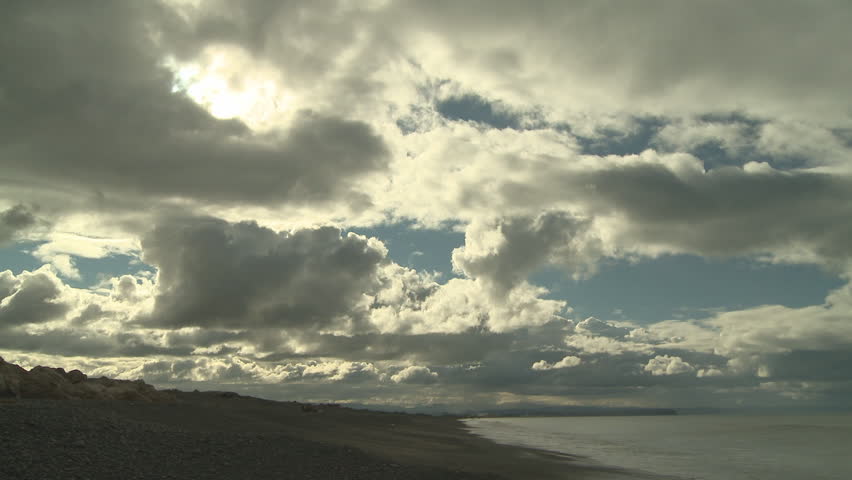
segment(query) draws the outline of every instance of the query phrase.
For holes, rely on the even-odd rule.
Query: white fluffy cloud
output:
[[[577,366],[582,363],[582,359],[575,356],[567,356],[554,363],[549,363],[544,360],[538,361],[532,364],[531,369],[540,371],[558,369],[569,368]]]
[[[425,384],[434,383],[438,380],[438,375],[436,372],[432,372],[428,367],[420,366],[410,366],[403,369],[397,373],[391,376],[391,380],[397,383]]]
[[[631,332],[630,328],[617,326],[609,322],[603,321],[593,317],[589,317],[576,325],[574,330],[578,333],[591,336],[599,336],[616,338],[623,337]]]
[[[668,375],[675,375],[689,373],[693,372],[695,370],[693,366],[686,362],[681,358],[677,356],[659,355],[648,361],[644,368],[645,371],[650,373],[655,376]]]
[[[372,311],[370,320],[382,333],[460,333],[467,330],[484,328],[494,332],[503,332],[531,326],[543,325],[556,319],[565,307],[565,301],[542,299],[542,295],[546,293],[545,289],[524,283],[512,289],[503,298],[494,298],[488,287],[478,280],[466,279],[452,279],[442,285],[437,286],[432,294],[417,302],[386,305],[382,305]]]

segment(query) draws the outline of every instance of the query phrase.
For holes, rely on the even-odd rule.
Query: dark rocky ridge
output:
[[[175,400],[172,394],[158,391],[152,386],[141,380],[133,381],[111,379],[104,377],[89,379],[87,375],[77,369],[67,372],[63,369],[37,366],[28,371],[17,365],[6,362],[0,356],[0,399],[92,399],[105,400],[110,399],[152,402]]]

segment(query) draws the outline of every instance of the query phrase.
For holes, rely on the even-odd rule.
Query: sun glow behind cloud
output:
[[[194,61],[182,62],[170,57],[164,61],[164,65],[174,73],[173,91],[184,93],[215,117],[222,119],[238,119],[254,130],[268,130],[287,122],[288,112],[292,112],[293,95],[284,89],[280,73],[276,69],[255,60],[242,49],[231,47],[216,46],[207,48]]]

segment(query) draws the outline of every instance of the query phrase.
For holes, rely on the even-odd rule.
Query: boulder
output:
[[[0,356],[0,398],[14,398],[16,399],[21,397],[21,384],[22,378],[28,373],[24,369],[16,365],[5,362]]]
[[[21,393],[24,398],[41,398],[64,399],[71,398],[69,388],[71,384],[66,378],[62,369],[55,369],[41,366],[37,366],[30,370],[21,383]]]
[[[66,373],[66,378],[73,384],[78,384],[84,381],[88,378],[86,374],[83,373],[79,370],[76,369]]]

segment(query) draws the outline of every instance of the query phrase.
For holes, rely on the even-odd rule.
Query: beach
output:
[[[116,400],[19,400],[0,403],[0,478],[19,479],[203,479],[224,478],[281,479],[537,479],[548,480],[594,477],[594,470],[573,464],[570,457],[517,447],[500,445],[469,433],[459,418],[355,410],[333,405],[309,405],[292,402],[277,402],[216,392],[173,392],[173,402],[135,402]]]

